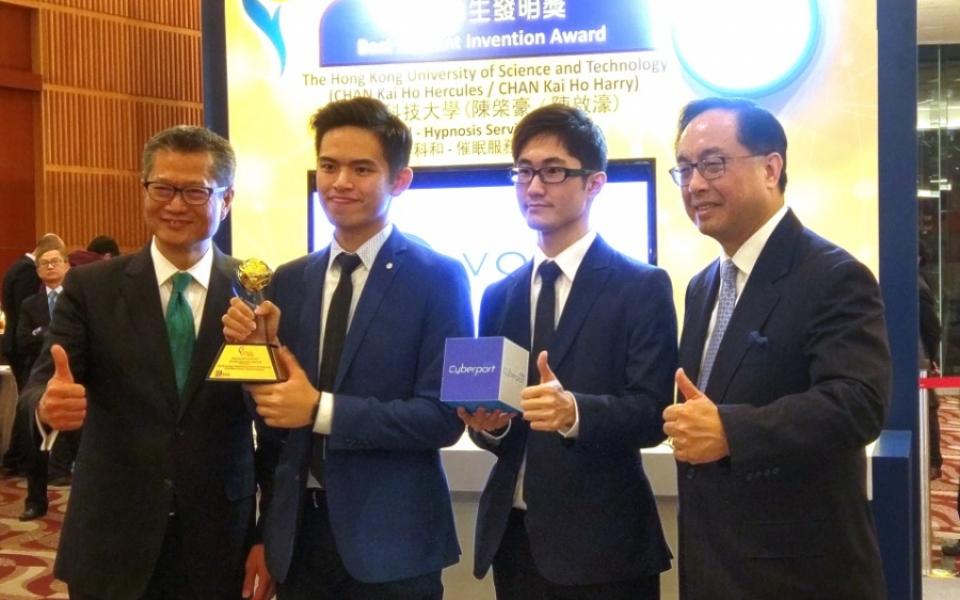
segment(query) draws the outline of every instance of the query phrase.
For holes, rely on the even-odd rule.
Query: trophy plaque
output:
[[[223,381],[253,383],[274,383],[287,379],[275,355],[279,345],[274,340],[265,342],[225,342],[221,348],[207,377],[211,381]],[[242,262],[237,271],[239,283],[248,294],[238,294],[252,309],[263,302],[262,292],[271,280],[272,272],[265,262],[253,257]],[[264,323],[261,316],[256,316],[258,330],[264,331]]]

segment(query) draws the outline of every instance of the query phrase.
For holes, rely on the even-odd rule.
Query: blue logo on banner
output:
[[[279,23],[280,12],[282,7],[277,7],[272,16],[266,6],[258,0],[243,0],[243,7],[248,16],[259,29],[266,35],[277,51],[280,62],[280,70],[282,75],[285,68],[286,56],[286,49]]]
[[[649,0],[594,0],[587,2],[580,0],[413,0],[406,2],[391,0],[337,0],[326,10],[320,25],[320,66],[326,66],[441,61],[647,50],[653,48],[647,4]]]

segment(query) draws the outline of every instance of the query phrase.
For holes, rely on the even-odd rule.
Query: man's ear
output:
[[[412,182],[413,178],[413,172],[411,168],[405,167],[399,171],[394,177],[391,187],[391,195],[395,197],[408,189]]]
[[[593,173],[587,177],[586,186],[586,190],[588,195],[591,199],[597,195],[605,184],[607,180],[607,174],[600,170],[599,172]]]

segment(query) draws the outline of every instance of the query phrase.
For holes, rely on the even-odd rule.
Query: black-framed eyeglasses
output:
[[[231,186],[216,187],[212,188],[203,186],[188,186],[182,188],[161,182],[151,181],[146,181],[142,184],[150,198],[155,201],[163,203],[171,202],[176,195],[180,194],[184,202],[191,205],[202,205],[207,203],[212,195],[216,193],[220,193],[228,190]]]
[[[52,258],[54,259],[40,260],[37,263],[40,268],[53,268],[58,267],[66,261],[60,258]]]
[[[669,170],[674,182],[679,186],[685,186],[689,185],[693,175],[694,170],[698,171],[703,178],[707,180],[713,180],[721,177],[725,172],[725,168],[726,162],[730,160],[751,158],[761,156],[766,156],[763,154],[754,154],[750,155],[729,157],[721,156],[715,156],[707,157],[697,162],[687,163],[681,163]]]
[[[548,184],[556,184],[561,183],[570,177],[586,176],[597,172],[596,170],[577,168],[570,168],[559,166],[546,166],[539,169],[535,169],[531,167],[518,167],[510,169],[510,178],[513,183],[523,185],[530,184],[534,177],[538,176],[543,183]]]

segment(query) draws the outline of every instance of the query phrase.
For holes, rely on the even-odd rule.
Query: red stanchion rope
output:
[[[960,388],[960,377],[954,376],[949,377],[921,377],[919,380],[919,388],[924,389],[955,388]]]

